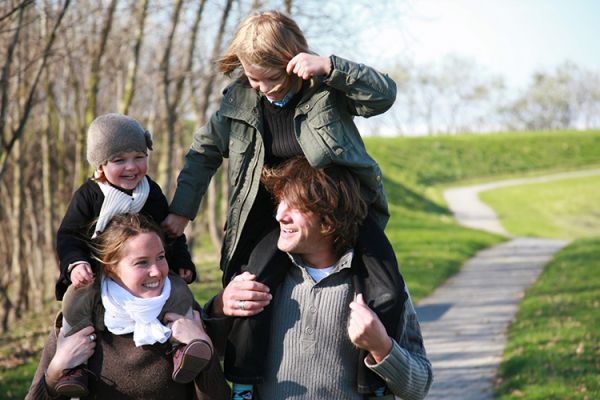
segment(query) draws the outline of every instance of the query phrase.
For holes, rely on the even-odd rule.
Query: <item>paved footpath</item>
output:
[[[417,312],[423,332],[426,349],[434,369],[434,382],[427,399],[462,400],[482,400],[493,399],[493,386],[506,342],[506,331],[515,314],[524,291],[535,281],[545,265],[555,253],[568,243],[561,240],[519,237],[480,252],[463,266],[460,272],[417,305]],[[478,193],[483,190],[512,185],[524,184],[596,174],[600,174],[600,170],[592,170],[541,177],[520,179],[454,189],[445,192],[445,197],[458,222],[464,225],[509,236],[498,221],[494,211],[479,201]]]

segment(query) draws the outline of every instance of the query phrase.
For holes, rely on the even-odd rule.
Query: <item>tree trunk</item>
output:
[[[44,70],[54,42],[58,28],[60,25],[69,5],[70,0],[66,0],[49,37],[46,42],[44,50],[36,72],[35,72],[33,82],[30,87],[28,96],[23,108],[23,112],[17,127],[12,133],[12,137],[8,142],[0,155],[0,180],[6,167],[8,156],[17,141],[23,133],[30,113],[33,106],[34,95],[41,75]]]
[[[135,38],[135,43],[133,49],[133,59],[129,62],[127,75],[123,97],[119,105],[119,112],[123,114],[128,114],[135,92],[135,88],[139,63],[140,51],[144,36],[145,23],[146,19],[149,0],[144,0],[139,8],[137,20],[138,20],[137,28]]]
[[[210,60],[211,64],[204,88],[203,89],[200,104],[196,114],[199,127],[205,124],[207,117],[206,116],[217,73],[213,62],[218,58],[221,51],[221,47],[225,31],[226,24],[232,5],[233,0],[226,0],[226,4],[222,14],[219,28]],[[226,208],[227,198],[223,196],[222,192],[220,197],[217,192],[218,184],[218,172],[213,178],[209,186],[207,201],[207,216],[209,223],[209,233],[213,244],[216,250],[220,251],[223,235],[222,225],[220,222],[225,214],[218,212],[223,209],[222,202],[220,207],[218,200],[224,201]],[[225,162],[221,169],[221,181],[226,181],[227,172]]]
[[[173,193],[172,173],[172,169],[174,154],[175,137],[176,133],[175,126],[177,118],[175,99],[171,102],[170,91],[170,82],[172,78],[170,71],[170,60],[175,33],[178,25],[183,3],[183,0],[176,0],[175,6],[171,20],[171,26],[160,67],[162,74],[163,91],[164,97],[166,116],[167,133],[166,148],[160,164],[161,168],[160,175],[163,190],[169,199]]]
[[[96,116],[97,110],[97,98],[101,77],[101,66],[103,57],[106,49],[106,45],[112,26],[114,14],[117,4],[117,0],[111,0],[104,20],[98,44],[93,53],[88,85],[86,93],[86,106],[84,123],[84,127],[79,133],[79,155],[80,157],[79,176],[76,176],[76,186],[82,184],[89,175],[87,163],[85,162],[86,158],[84,154],[85,148],[85,144],[86,130]]]

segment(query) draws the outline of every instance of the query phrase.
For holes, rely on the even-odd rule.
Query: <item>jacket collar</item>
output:
[[[224,97],[221,103],[220,112],[226,117],[244,121],[258,128],[260,124],[260,96],[256,90],[254,90],[244,78],[239,78],[227,87],[224,92]],[[328,94],[321,88],[325,87],[324,78],[319,76],[312,79],[309,85],[303,88],[304,93],[296,108],[295,116],[308,113],[314,106],[317,101]]]

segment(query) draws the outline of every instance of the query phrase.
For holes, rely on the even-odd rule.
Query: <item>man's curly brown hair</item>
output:
[[[265,168],[262,173],[261,182],[273,196],[277,204],[284,199],[289,206],[304,212],[311,212],[319,216],[323,230],[332,236],[335,253],[340,256],[346,251],[354,246],[358,237],[359,228],[367,214],[367,206],[360,194],[360,184],[358,178],[347,168],[337,165],[326,167],[321,169],[313,168],[304,157],[295,157],[274,168]]]

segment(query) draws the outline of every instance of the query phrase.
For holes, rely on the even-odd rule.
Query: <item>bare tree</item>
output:
[[[76,144],[76,168],[79,173],[74,175],[75,181],[75,186],[80,184],[88,177],[88,167],[85,160],[85,127],[89,126],[96,116],[97,112],[97,101],[98,91],[101,80],[101,64],[106,51],[106,46],[113,22],[114,15],[118,0],[111,0],[108,7],[103,21],[99,39],[97,45],[94,49],[92,54],[89,77],[85,98],[86,98],[86,105],[84,117],[84,127],[80,130]]]

